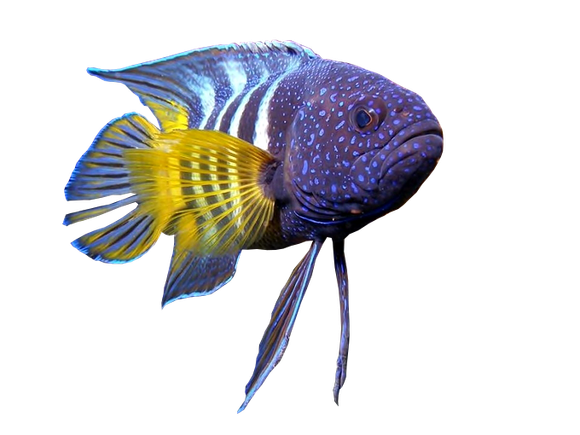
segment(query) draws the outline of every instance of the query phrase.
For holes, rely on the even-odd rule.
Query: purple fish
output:
[[[72,245],[92,258],[106,262],[128,262],[144,254],[163,233],[176,236],[173,254],[161,305],[183,298],[211,294],[232,279],[242,249],[279,249],[310,240],[310,249],[294,270],[279,297],[259,347],[255,370],[246,388],[246,398],[238,412],[243,410],[283,355],[320,249],[326,238],[332,238],[341,309],[341,336],[334,390],[335,403],[346,377],[349,331],[348,281],[344,251],[344,239],[370,222],[402,206],[416,192],[435,167],[444,149],[440,124],[420,96],[375,73],[346,63],[322,59],[309,49],[291,42],[273,42],[211,47],[117,70],[88,69],[89,74],[128,86],[156,116],[160,129],[136,113],[126,114],[105,126],[78,162],[65,189],[66,200],[88,200],[123,195],[112,203],[66,215],[65,226],[133,203],[137,206],[120,220],[76,239]]]

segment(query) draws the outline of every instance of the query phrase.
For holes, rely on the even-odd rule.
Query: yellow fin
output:
[[[183,106],[173,101],[166,101],[158,102],[152,99],[147,103],[159,121],[161,128],[165,131],[170,131],[178,129],[188,129],[188,116],[187,109]]]
[[[167,234],[179,234],[181,248],[204,255],[221,255],[234,253],[249,246],[263,235],[273,215],[275,200],[265,191],[264,175],[275,163],[274,158],[268,153],[243,140],[218,131],[192,130],[176,130],[158,134],[153,141],[154,149],[132,149],[125,152],[132,184],[140,199],[155,198],[155,201],[145,201],[172,216],[164,230]]]

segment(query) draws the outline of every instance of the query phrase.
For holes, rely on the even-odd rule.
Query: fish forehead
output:
[[[301,77],[294,77],[285,88],[280,90],[280,96],[277,100],[280,104],[278,111],[284,115],[294,108],[296,114],[293,124],[289,126],[295,149],[289,156],[289,160],[302,162],[302,175],[307,175],[305,169],[324,165],[333,162],[334,166],[325,168],[325,175],[350,171],[351,164],[366,152],[383,147],[402,129],[418,120],[435,118],[420,96],[409,90],[376,73],[345,63],[320,59],[305,67]],[[351,117],[353,110],[360,107],[383,112],[384,120],[376,131],[362,134],[353,127]],[[292,91],[302,86],[303,90],[298,97],[291,98]],[[287,125],[286,117],[281,117],[279,124]],[[336,158],[347,159],[342,161]]]
[[[321,58],[317,58],[291,72],[282,78],[269,101],[269,133],[271,140],[270,151],[277,155],[287,142],[286,133],[296,126],[292,124],[300,110],[306,107],[320,107],[321,117],[341,112],[341,116],[347,111],[348,107],[347,101],[351,101],[355,95],[380,95],[383,89],[394,84],[387,79],[375,73],[350,64]],[[342,121],[338,119],[337,124]]]

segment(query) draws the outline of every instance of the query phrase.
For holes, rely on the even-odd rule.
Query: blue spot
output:
[[[315,134],[311,134],[310,136],[310,140],[307,143],[307,145],[311,146],[313,143],[315,138]]]
[[[323,136],[325,131],[324,130],[323,128],[319,130],[319,136],[321,137]]]
[[[341,120],[343,121],[339,122],[335,128],[337,130],[338,130],[343,127],[344,123],[345,125],[345,120]]]
[[[307,174],[308,168],[308,162],[306,159],[303,163],[302,174],[305,175]]]
[[[327,91],[327,89],[323,87],[324,88],[321,88],[320,92],[320,96],[323,96]]]
[[[364,176],[361,174],[359,174],[358,177],[359,182],[364,182]]]
[[[337,192],[337,188],[335,184],[333,184],[332,183],[331,188],[332,193],[336,193]]]
[[[325,110],[321,110],[319,113],[319,116],[324,116],[326,115],[326,111]]]
[[[345,139],[345,137],[344,136],[340,136],[338,140],[339,143],[342,143]]]
[[[396,125],[400,124],[400,120],[399,119],[395,119],[394,121],[393,119],[393,124]]]
[[[330,101],[333,103],[337,102],[336,101],[337,93],[334,93],[330,95]]]
[[[413,143],[413,147],[414,149],[418,149],[420,148],[420,144],[418,143]]]

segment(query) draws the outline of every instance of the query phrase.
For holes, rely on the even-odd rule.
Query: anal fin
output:
[[[162,302],[162,307],[176,300],[191,297],[207,295],[216,291],[232,279],[235,273],[240,251],[219,256],[203,255],[190,250],[183,246],[183,238],[177,235],[170,267],[165,286]]]

